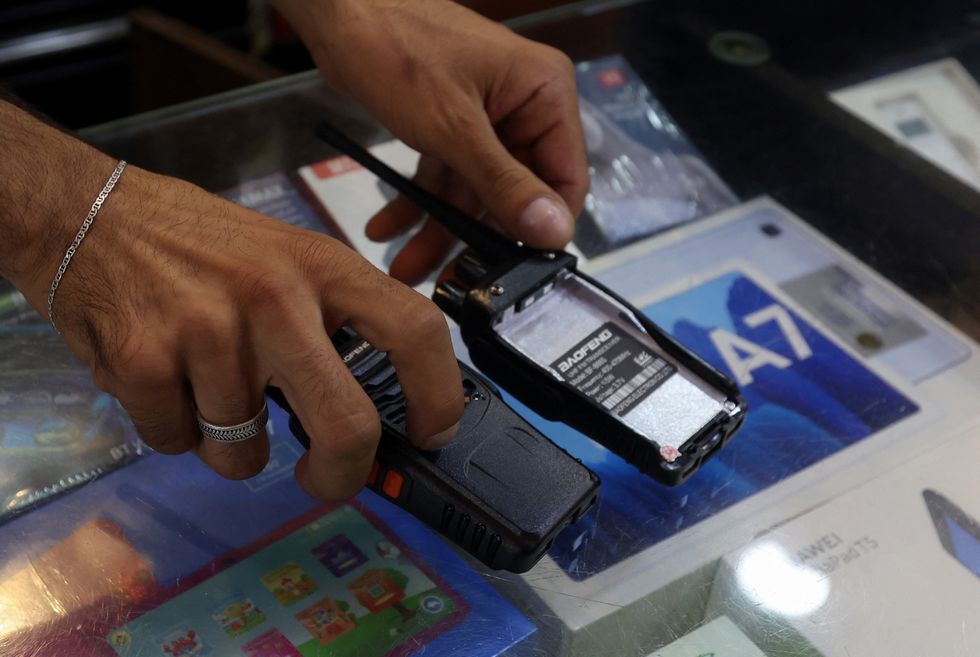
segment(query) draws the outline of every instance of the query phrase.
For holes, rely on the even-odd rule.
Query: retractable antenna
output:
[[[319,122],[315,134],[326,143],[350,157],[427,212],[429,216],[437,221],[459,239],[488,259],[504,261],[527,256],[528,249],[502,235],[478,220],[441,199],[400,174],[377,158],[361,145],[327,122]]]

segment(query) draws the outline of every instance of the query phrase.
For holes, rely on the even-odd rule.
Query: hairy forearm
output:
[[[35,303],[41,296],[86,210],[112,166],[111,160],[95,149],[37,119],[10,103],[0,99],[0,276],[8,279]]]

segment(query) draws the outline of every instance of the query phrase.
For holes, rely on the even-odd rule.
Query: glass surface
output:
[[[223,482],[192,458],[146,454],[0,526],[0,654],[211,655],[377,654],[586,656],[976,654],[979,650],[976,520],[979,516],[980,369],[975,340],[980,338],[980,18],[973,2],[911,3],[898,8],[833,1],[806,5],[718,2],[579,2],[511,22],[520,33],[562,49],[576,62],[594,185],[573,246],[583,270],[627,298],[681,342],[736,380],[750,405],[744,429],[688,483],[668,490],[568,426],[544,419],[504,390],[511,406],[603,479],[597,509],[558,536],[544,560],[523,576],[490,571],[374,493],[365,492],[349,505],[320,506],[291,484],[291,468],[300,452],[280,411],[272,409],[272,462],[249,482]],[[313,137],[315,122],[326,117],[363,144],[383,144],[391,136],[353,102],[329,91],[314,71],[85,130],[82,137],[118,158],[190,181],[246,204],[274,185],[295,187],[290,221],[311,227],[329,214],[323,231],[340,233],[381,267],[391,250],[367,245],[356,228],[390,193],[369,176],[337,161],[309,167],[338,154]],[[414,156],[398,145],[384,144],[378,155],[410,172]],[[0,295],[0,326],[9,312],[24,339],[22,306]]]

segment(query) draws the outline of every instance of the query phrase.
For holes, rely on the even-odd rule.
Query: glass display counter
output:
[[[365,491],[345,505],[323,505],[305,496],[291,480],[299,450],[280,411],[270,409],[271,460],[261,475],[245,481],[224,481],[191,456],[154,455],[139,443],[115,402],[94,390],[87,376],[11,289],[0,289],[0,495],[0,655],[144,656],[433,655],[722,656],[976,654],[980,647],[980,488],[974,472],[980,459],[980,363],[975,342],[980,332],[980,13],[965,1],[888,8],[833,1],[802,8],[779,3],[583,2],[511,22],[515,30],[564,50],[575,61],[593,184],[571,248],[583,269],[623,295],[676,338],[738,382],[751,408],[742,432],[689,482],[667,489],[570,428],[543,419],[504,393],[515,409],[603,479],[596,509],[563,532],[537,566],[521,576],[488,569],[378,495]],[[314,137],[315,123],[327,118],[397,169],[410,173],[417,157],[350,101],[333,93],[312,72],[84,130],[82,137],[115,157],[186,180],[278,218],[341,238],[383,268],[394,248],[365,240],[362,223],[391,196],[390,190]]]

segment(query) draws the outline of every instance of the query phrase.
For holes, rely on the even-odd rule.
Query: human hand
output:
[[[589,181],[572,64],[561,52],[526,39],[448,0],[330,0],[319,2],[280,0],[279,5],[303,37],[328,83],[358,99],[401,140],[423,154],[414,181],[468,213],[479,216],[513,238],[539,248],[561,249],[572,238],[575,216],[580,212]],[[391,275],[409,284],[417,283],[441,263],[454,244],[451,234],[429,219],[392,262]],[[369,238],[383,242],[405,232],[426,218],[424,212],[404,197],[398,197],[371,219],[366,230]]]
[[[209,422],[227,426],[248,420],[262,408],[265,386],[280,387],[311,437],[311,449],[296,465],[297,480],[310,495],[334,501],[352,496],[366,481],[380,434],[380,421],[373,405],[332,346],[329,336],[343,325],[352,328],[392,359],[407,400],[407,426],[412,441],[420,447],[435,448],[451,440],[464,407],[461,382],[445,319],[432,302],[382,273],[335,239],[296,228],[242,208],[184,182],[128,167],[106,202],[64,276],[54,304],[55,322],[74,352],[92,368],[97,385],[119,399],[147,444],[168,455],[191,450],[222,476],[241,479],[258,473],[267,462],[269,446],[265,432],[242,443],[227,444],[200,437],[194,406]],[[22,288],[39,312],[45,305],[46,287],[42,284]],[[48,282],[62,254],[54,251],[33,278]],[[95,168],[107,175],[113,162],[98,155]]]

